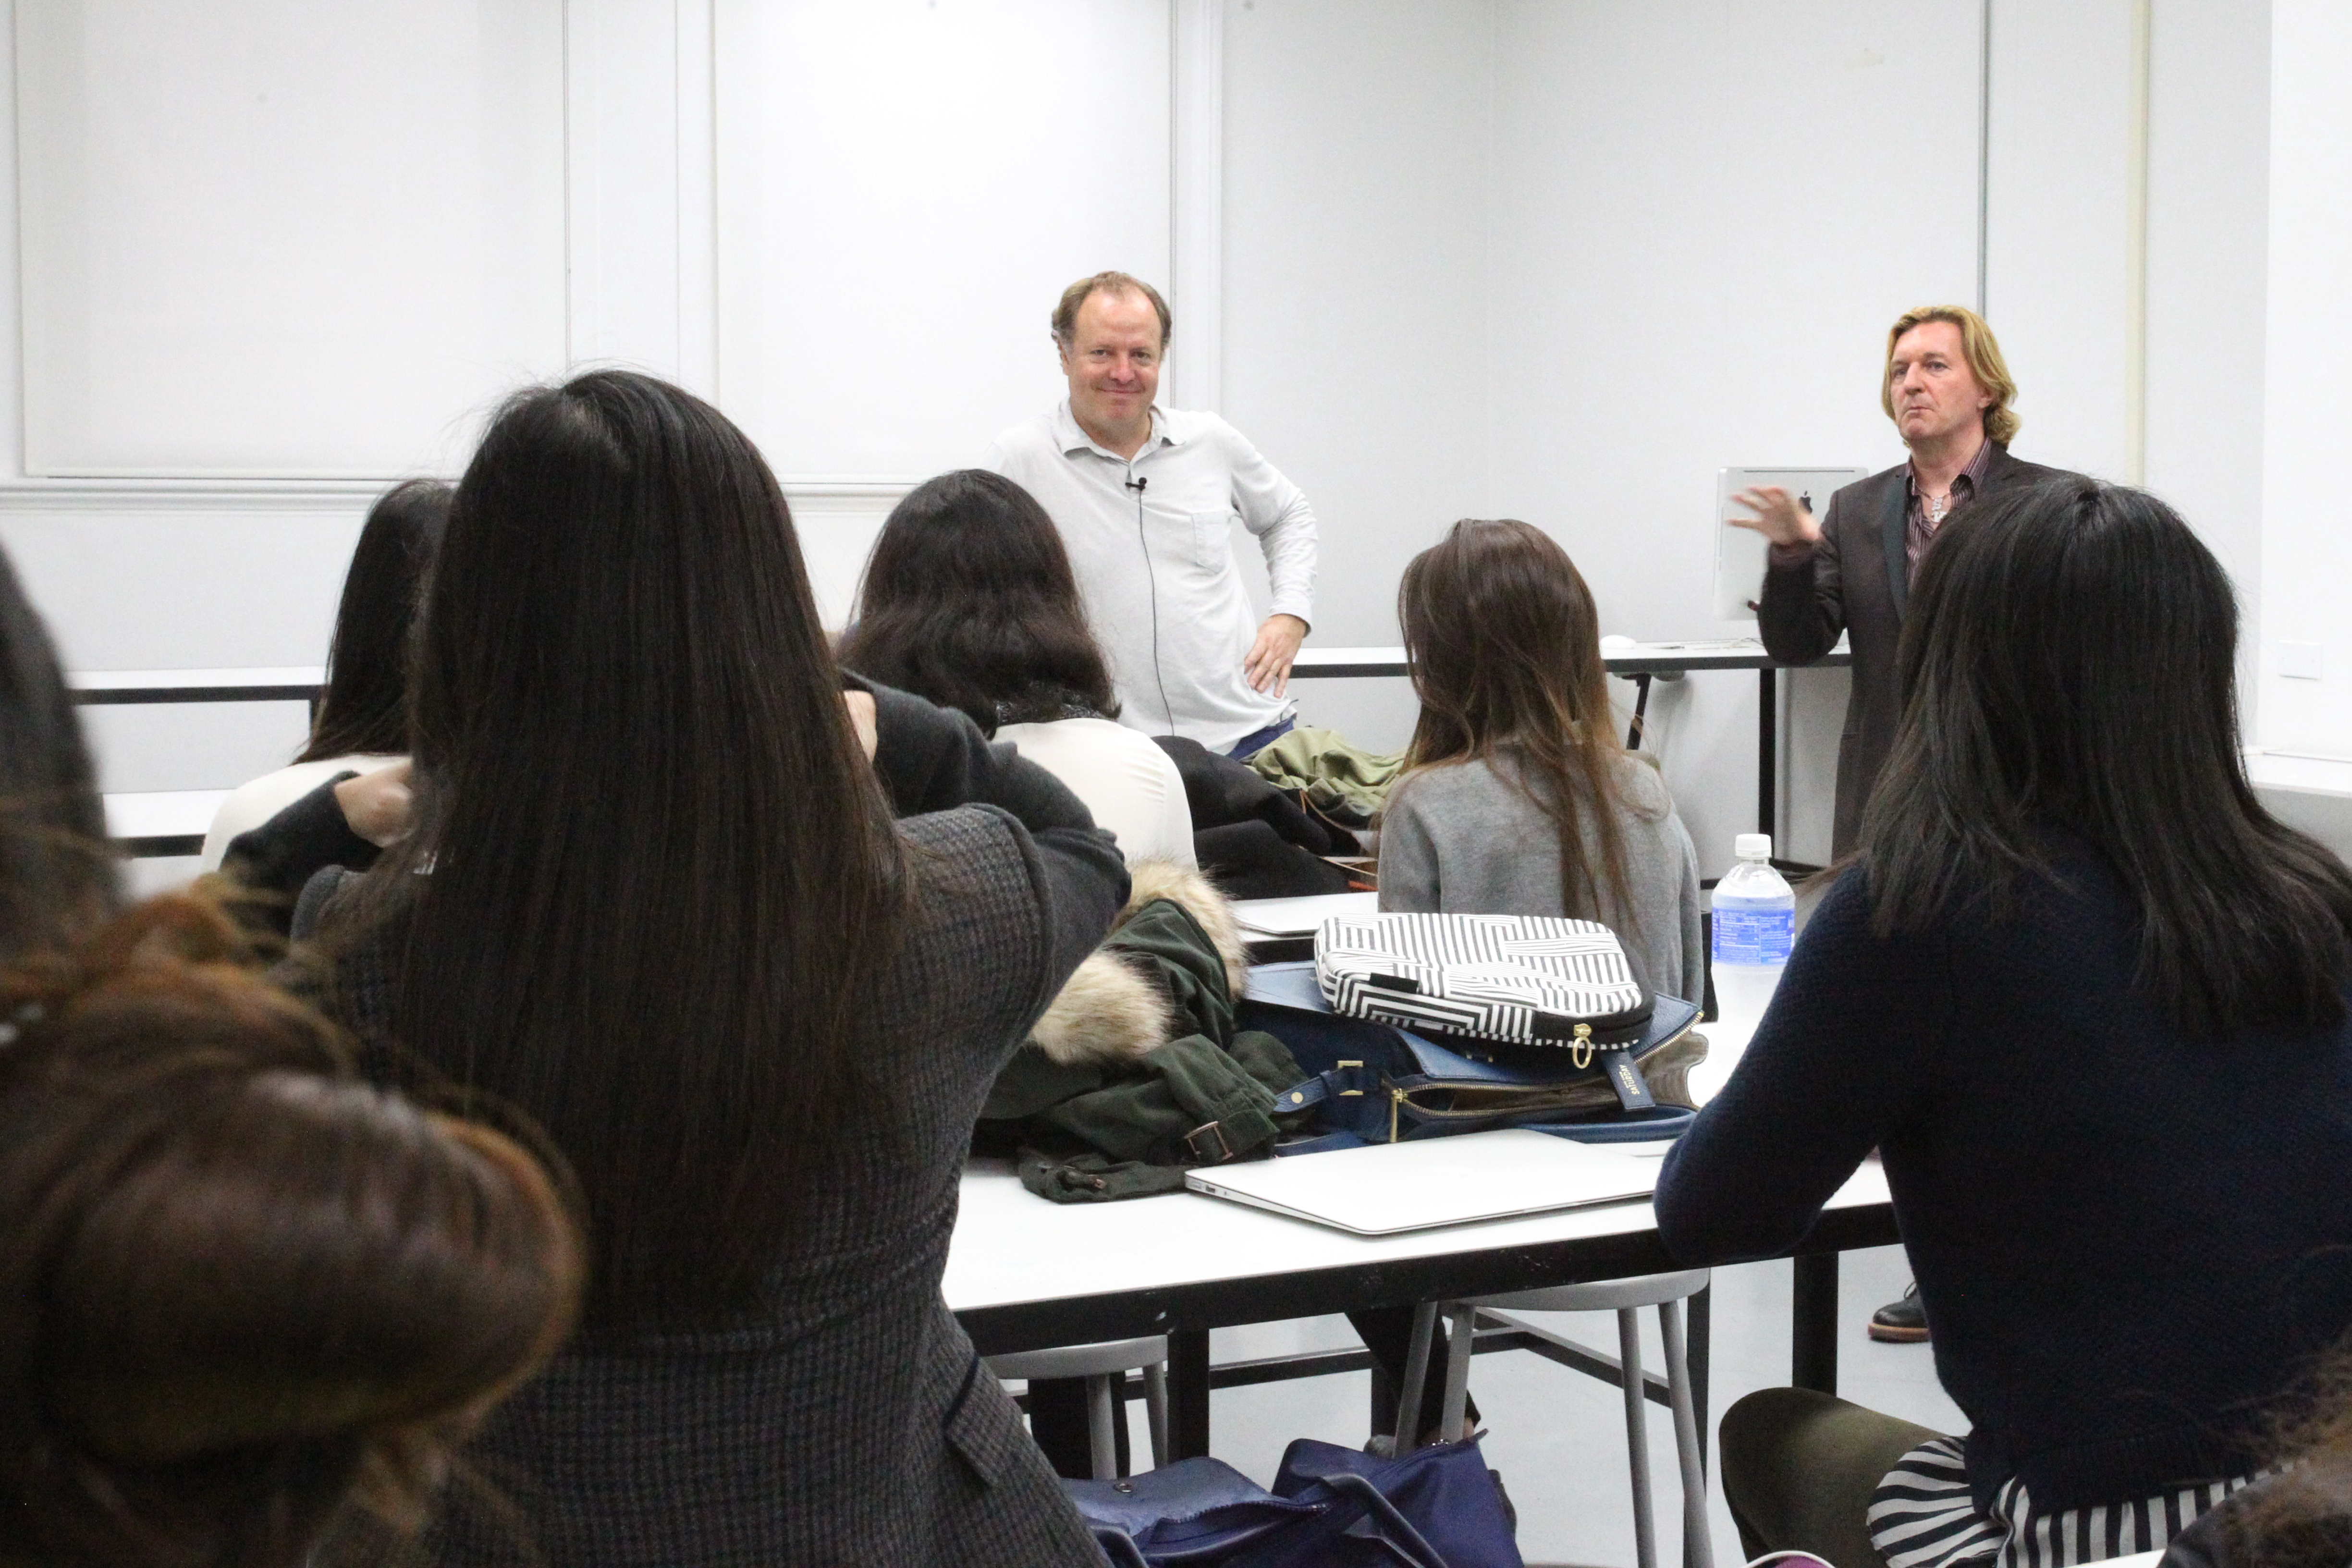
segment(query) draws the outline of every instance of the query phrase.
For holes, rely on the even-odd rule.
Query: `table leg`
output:
[[[1397,1393],[1384,1371],[1376,1363],[1370,1369],[1369,1379],[1370,1395],[1369,1431],[1375,1434],[1385,1432],[1393,1433],[1396,1428],[1399,1411]]]
[[[1712,1300],[1711,1285],[1689,1297],[1686,1306],[1686,1360],[1692,1389],[1692,1402],[1698,1432],[1699,1457],[1702,1471],[1707,1467],[1709,1390]]]
[[[1685,1356],[1695,1421],[1699,1471],[1703,1477],[1709,1469],[1708,1402],[1711,1331],[1711,1286],[1694,1294],[1685,1303]],[[1712,1553],[1700,1551],[1699,1540],[1686,1529],[1684,1544],[1684,1568],[1709,1568]]]
[[[1794,1258],[1791,1332],[1791,1385],[1835,1394],[1837,1383],[1839,1255],[1832,1252]]]
[[[1759,833],[1776,834],[1778,760],[1777,669],[1768,667],[1759,670],[1759,781],[1758,792]],[[1783,847],[1776,842],[1775,852],[1782,852]]]
[[[1646,671],[1634,676],[1638,690],[1637,700],[1628,733],[1626,747],[1628,751],[1639,751],[1646,711],[1646,705],[1651,694],[1653,675]]]
[[[1203,1330],[1171,1330],[1167,1335],[1169,1350],[1168,1365],[1170,1444],[1170,1460],[1205,1456],[1210,1452],[1210,1331]]]

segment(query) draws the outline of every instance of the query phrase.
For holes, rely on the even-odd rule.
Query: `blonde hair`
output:
[[[1908,331],[1927,322],[1940,321],[1954,325],[1960,333],[1962,355],[1979,385],[1993,397],[1983,412],[1983,427],[1988,439],[2005,447],[2013,439],[2022,423],[2011,406],[2019,391],[2007,368],[1992,330],[1975,311],[1958,304],[1917,307],[1902,314],[1889,330],[1881,381],[1882,405],[1891,420],[1895,417],[1889,376],[1896,343]]]

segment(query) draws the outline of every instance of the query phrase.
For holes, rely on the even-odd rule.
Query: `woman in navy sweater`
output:
[[[1725,1263],[1787,1253],[1871,1149],[1880,1150],[1932,1331],[1939,1377],[1972,1426],[1949,1438],[1803,1390],[1770,1390],[1735,1405],[1723,1419],[1724,1485],[1748,1552],[1806,1547],[1844,1568],[1939,1568],[1977,1562],[2052,1568],[2156,1547],[2259,1468],[2277,1402],[2352,1319],[2352,1028],[2346,1020],[2352,871],[2260,807],[2242,772],[2234,706],[2236,607],[2228,576],[2174,512],[2145,494],[2074,479],[1991,500],[1948,526],[1921,570],[1903,641],[1904,726],[1866,816],[1861,850],[1817,910],[1739,1069],[1667,1160],[1656,1194],[1663,1237],[1687,1265]]]

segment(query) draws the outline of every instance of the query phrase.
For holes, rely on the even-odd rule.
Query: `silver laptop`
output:
[[[1245,933],[1265,937],[1312,936],[1325,919],[1334,916],[1378,913],[1378,893],[1361,892],[1234,900],[1232,905],[1237,922]]]
[[[1758,613],[1750,605],[1759,597],[1767,560],[1767,542],[1761,535],[1750,530],[1729,526],[1722,520],[1748,511],[1733,504],[1730,498],[1750,488],[1774,484],[1797,496],[1819,520],[1825,515],[1831,496],[1840,488],[1868,477],[1870,470],[1861,468],[1728,468],[1718,470],[1716,519],[1717,550],[1715,594],[1717,617],[1730,621],[1754,621]]]
[[[1622,1146],[1585,1145],[1534,1131],[1511,1129],[1188,1171],[1187,1186],[1194,1191],[1370,1237],[1650,1198],[1664,1144],[1643,1155]]]

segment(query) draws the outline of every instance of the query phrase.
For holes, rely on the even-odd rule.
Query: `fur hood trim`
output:
[[[1082,962],[1034,1028],[1030,1040],[1052,1060],[1062,1065],[1133,1061],[1168,1041],[1174,1023],[1172,1007],[1156,982],[1115,953],[1098,950]],[[1131,895],[1110,929],[1115,932],[1147,904],[1164,898],[1183,909],[1200,925],[1223,961],[1231,994],[1238,998],[1245,983],[1247,955],[1229,903],[1199,871],[1171,862],[1146,860],[1130,867]]]
[[[1032,1030],[1031,1042],[1058,1065],[1072,1066],[1090,1062],[1124,1062],[1137,1059],[1168,1040],[1173,1021],[1171,1005],[1157,983],[1111,952],[1097,950],[1084,959]]]

